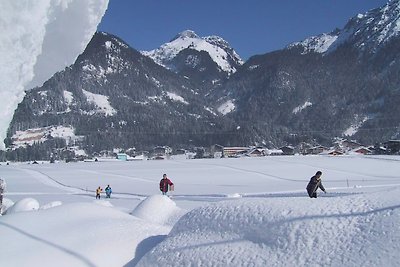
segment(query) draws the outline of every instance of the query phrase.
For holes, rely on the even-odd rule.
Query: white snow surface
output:
[[[217,111],[223,115],[225,115],[233,111],[234,111],[235,107],[234,100],[229,100],[225,102],[219,106],[217,110],[219,110]]]
[[[112,107],[109,101],[109,97],[104,95],[96,94],[82,89],[82,90],[86,97],[88,102],[92,103],[93,104],[97,107],[97,109],[92,111],[93,112],[89,112],[90,116],[96,113],[102,113],[106,116],[112,116],[116,114],[116,110]]]
[[[66,140],[67,144],[74,140],[80,139],[80,136],[75,136],[75,128],[71,126],[48,126],[50,127],[36,128],[30,129],[22,131],[17,131],[11,138],[13,147],[16,148],[21,147],[25,147],[28,145],[32,145],[36,142],[43,142],[47,140],[49,136],[55,137],[62,138]]]
[[[351,136],[357,133],[359,129],[363,124],[365,122],[370,118],[367,116],[360,119],[359,120],[358,116],[355,116],[356,120],[349,128],[345,130],[343,134],[349,136]]]
[[[303,105],[299,106],[294,109],[293,109],[292,113],[296,114],[300,112],[306,108],[313,105],[312,104],[312,103],[308,101],[306,101]]]
[[[108,0],[40,0],[38,1],[0,1],[0,8],[0,81],[0,149],[4,148],[3,140],[6,136],[6,131],[12,118],[15,109],[24,96],[24,91],[40,85],[56,72],[73,63],[78,55],[82,52],[93,35],[108,5]]]
[[[174,101],[180,102],[186,105],[190,104],[184,99],[184,98],[180,96],[175,93],[170,92],[166,92],[167,97]]]
[[[400,266],[400,233],[399,229],[400,211],[400,156],[347,156],[275,156],[252,158],[146,161],[104,161],[100,158],[98,162],[64,163],[31,165],[12,163],[8,166],[0,166],[1,176],[7,180],[7,190],[5,194],[6,214],[0,217],[0,266],[230,266]],[[327,191],[325,195],[320,190],[318,199],[310,199],[304,191],[309,179],[318,169],[323,172],[322,181]],[[175,191],[166,196],[160,196],[157,183],[166,172],[175,185]],[[112,185],[113,193],[110,199],[94,200],[94,189],[108,184]],[[35,211],[26,208],[35,203]],[[20,205],[20,212],[10,212]]]

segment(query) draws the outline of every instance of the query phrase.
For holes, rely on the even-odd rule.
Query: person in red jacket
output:
[[[163,174],[163,177],[160,182],[160,190],[164,196],[165,195],[166,195],[169,189],[170,188],[172,192],[173,190],[173,186],[175,185],[171,182],[170,178],[169,180],[166,174]]]

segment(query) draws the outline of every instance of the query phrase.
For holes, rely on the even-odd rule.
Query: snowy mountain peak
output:
[[[380,47],[399,35],[400,29],[400,0],[392,0],[383,6],[369,11],[364,14],[359,14],[351,19],[349,21],[341,32],[335,44],[331,49],[334,49],[342,43],[350,43],[355,47],[363,51],[376,52]]]
[[[189,48],[194,50],[207,52],[211,58],[219,67],[221,71],[229,73],[234,73],[239,65],[243,64],[243,61],[230,45],[222,38],[217,36],[199,37],[193,30],[185,30],[177,35],[169,42],[154,50],[148,51],[142,51],[143,54],[152,58],[157,63],[169,69],[174,69],[173,62],[174,58],[182,51]]]
[[[326,52],[333,43],[337,40],[339,32],[335,31],[334,32],[326,34],[326,33],[321,34],[317,36],[313,36],[306,39],[300,42],[296,42],[291,44],[287,46],[288,49],[296,47],[301,47],[303,50],[302,54],[305,54],[311,52],[322,53]]]
[[[373,9],[363,14],[358,14],[349,20],[348,22],[342,30],[328,34],[323,34],[305,39],[304,41],[291,44],[286,48],[299,47],[303,47],[305,53],[313,51],[321,53],[333,51],[342,44],[347,43],[362,51],[375,52],[382,46],[394,38],[400,36],[400,0],[391,0],[386,4],[379,8]]]
[[[199,39],[201,38],[193,31],[191,30],[186,30],[184,31],[183,31],[175,36],[170,42],[172,42],[178,39],[192,38]]]

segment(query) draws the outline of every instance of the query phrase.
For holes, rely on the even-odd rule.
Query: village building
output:
[[[269,156],[278,156],[283,155],[283,151],[280,149],[266,149],[265,152],[266,155]]]
[[[368,155],[372,154],[372,151],[369,149],[364,147],[361,147],[357,148],[351,151],[358,154]]]
[[[264,149],[256,148],[252,148],[254,149],[250,149],[246,154],[246,156],[253,157],[258,157],[265,156],[265,151]]]
[[[323,153],[325,151],[329,150],[329,149],[325,147],[320,145],[321,146],[318,146],[312,147],[307,150],[307,154],[311,154],[315,155]]]
[[[170,147],[166,146],[158,146],[153,149],[153,155],[156,156],[163,156],[170,155],[172,153],[172,149]]]
[[[242,154],[244,154],[250,149],[247,147],[224,147],[223,150],[223,156],[226,157],[235,157]]]
[[[285,155],[292,155],[296,154],[294,152],[294,150],[295,152],[294,147],[290,146],[284,146],[278,149],[282,150],[284,156]]]
[[[345,141],[342,141],[340,145],[342,149],[347,150],[352,150],[357,148],[362,147],[362,145],[356,142],[347,140],[343,140]]]
[[[400,151],[400,140],[390,140],[384,143],[383,142],[383,146],[388,150],[386,151],[390,154],[398,154]]]
[[[125,153],[117,153],[117,159],[123,161],[127,161],[128,159],[128,155]]]
[[[333,156],[342,155],[344,154],[341,150],[335,149],[334,150],[328,151],[327,154]]]
[[[224,156],[224,147],[221,145],[215,144],[210,147],[210,153],[211,157],[216,158],[220,158]]]

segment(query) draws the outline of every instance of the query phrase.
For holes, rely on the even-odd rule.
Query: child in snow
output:
[[[317,171],[315,175],[312,177],[311,178],[306,188],[309,196],[311,197],[309,198],[317,198],[317,194],[316,192],[319,187],[325,194],[327,192],[322,184],[321,179],[322,172],[321,171]]]
[[[110,198],[112,191],[111,187],[109,186],[111,185],[107,185],[107,187],[105,189],[106,194],[106,198]]]
[[[102,188],[99,186],[96,190],[96,199],[100,199],[100,193],[102,192]]]
[[[168,191],[168,190],[170,186],[171,191],[173,191],[173,187],[174,185],[168,178],[166,174],[163,174],[163,177],[160,182],[160,190],[164,196],[165,195],[166,195]]]

